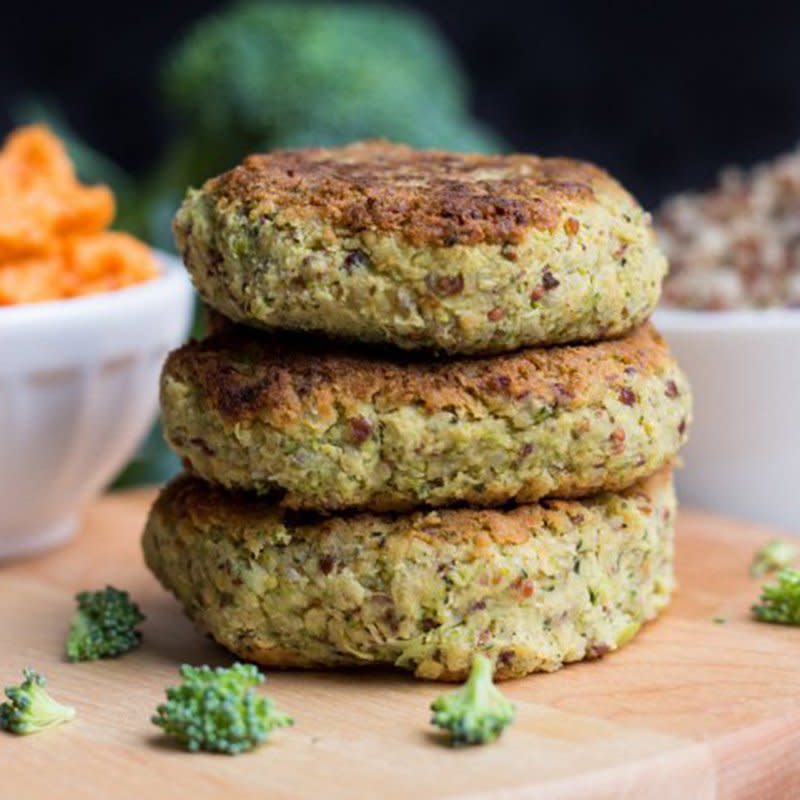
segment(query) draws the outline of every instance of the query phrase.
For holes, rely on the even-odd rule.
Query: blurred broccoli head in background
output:
[[[279,147],[337,144],[354,139],[379,136],[416,145],[465,150],[496,149],[497,141],[468,115],[466,86],[459,65],[447,44],[425,17],[408,10],[379,6],[246,2],[198,23],[177,46],[165,65],[164,88],[167,101],[194,141],[203,141],[210,147],[206,175],[225,168],[249,151]]]

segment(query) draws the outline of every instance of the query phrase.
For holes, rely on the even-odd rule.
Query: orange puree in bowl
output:
[[[106,186],[85,186],[79,183],[61,141],[42,125],[20,128],[9,136],[0,152],[0,306],[62,299],[117,289],[156,277],[158,270],[153,254],[147,246],[127,234],[106,230],[114,216],[115,205],[113,193]]]

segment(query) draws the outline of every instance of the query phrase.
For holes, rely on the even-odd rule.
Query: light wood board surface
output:
[[[245,800],[251,798],[468,798],[472,799],[705,798],[800,798],[800,630],[751,622],[747,611],[760,586],[747,575],[752,552],[772,534],[751,526],[684,511],[679,520],[678,554],[679,591],[667,613],[624,649],[599,661],[502,685],[517,707],[517,720],[500,741],[492,746],[451,751],[428,727],[428,704],[445,686],[415,681],[404,673],[365,671],[338,673],[271,673],[267,689],[296,720],[295,728],[277,732],[264,748],[236,757],[185,754],[166,743],[148,720],[180,663],[230,664],[228,654],[195,633],[173,600],[147,573],[139,553],[139,535],[152,492],[136,492],[105,497],[87,512],[83,531],[74,542],[46,556],[0,566],[0,684],[17,682],[23,667],[30,664],[47,674],[54,697],[79,709],[75,722],[32,737],[0,736],[0,797],[4,800],[153,798]],[[76,591],[110,583],[131,591],[147,615],[143,648],[118,660],[75,665],[63,662],[62,646]]]

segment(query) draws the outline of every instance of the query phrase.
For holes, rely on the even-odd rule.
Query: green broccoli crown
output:
[[[757,620],[770,623],[793,625],[800,625],[800,569],[785,569],[779,572],[775,581],[763,587],[760,602],[752,607],[753,614]]]
[[[75,709],[56,702],[45,689],[46,683],[44,676],[30,668],[23,670],[23,682],[18,686],[6,687],[5,693],[8,700],[0,705],[0,728],[19,735],[31,734],[71,720],[75,717]]]
[[[493,668],[492,662],[480,655],[474,658],[468,679],[461,688],[451,693],[440,696],[431,705],[433,724],[450,732],[452,744],[456,746],[493,742],[514,719],[514,708],[492,682]]]
[[[236,151],[219,155],[224,169],[252,150],[279,146],[330,145],[367,137],[384,137],[419,146],[435,146],[469,150],[497,148],[497,141],[468,115],[466,87],[456,58],[445,40],[425,17],[411,10],[369,5],[243,2],[199,22],[180,43],[165,66],[164,91],[169,104],[186,124],[195,143],[204,141]]]
[[[130,598],[127,592],[108,586],[103,590],[92,592],[82,592],[76,595],[78,608],[73,618],[67,639],[66,648],[67,657],[71,662],[88,661],[118,656],[138,646],[141,641],[141,634],[136,628],[145,618],[138,607]]]
[[[276,708],[272,699],[255,693],[255,688],[264,682],[265,678],[255,666],[237,663],[229,668],[194,667],[184,664],[179,671],[184,682],[179,686],[167,688],[167,702],[158,706],[152,722],[179,741],[189,752],[208,751],[234,755],[252,749],[267,740],[271,730],[292,725],[294,720]]]
[[[760,548],[756,553],[751,564],[750,573],[752,577],[761,577],[769,573],[788,567],[798,554],[797,546],[783,540],[772,540]]]

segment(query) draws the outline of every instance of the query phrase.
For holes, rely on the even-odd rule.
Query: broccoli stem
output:
[[[761,577],[769,573],[789,567],[798,554],[798,548],[794,544],[781,540],[772,540],[760,548],[756,553],[751,564],[750,573],[752,577]]]
[[[502,698],[501,693],[497,690],[492,681],[493,673],[493,663],[483,656],[477,656],[473,660],[468,678],[463,688],[465,703],[477,708],[489,707],[493,699]]]
[[[21,685],[8,687],[4,690],[8,700],[0,706],[0,727],[15,734],[24,735],[32,734],[71,720],[75,717],[75,709],[56,702],[45,689],[46,683],[44,676],[28,667],[24,672],[24,679]]]
[[[26,708],[26,721],[20,733],[28,734],[46,729],[71,720],[75,717],[75,709],[61,704],[56,701],[40,685],[34,684],[29,693],[30,701]]]
[[[478,655],[474,658],[467,680],[463,686],[454,692],[440,696],[431,705],[433,724],[449,731],[451,744],[457,746],[468,744],[484,744],[495,740],[514,719],[514,708],[493,683],[493,663],[484,656]]]

